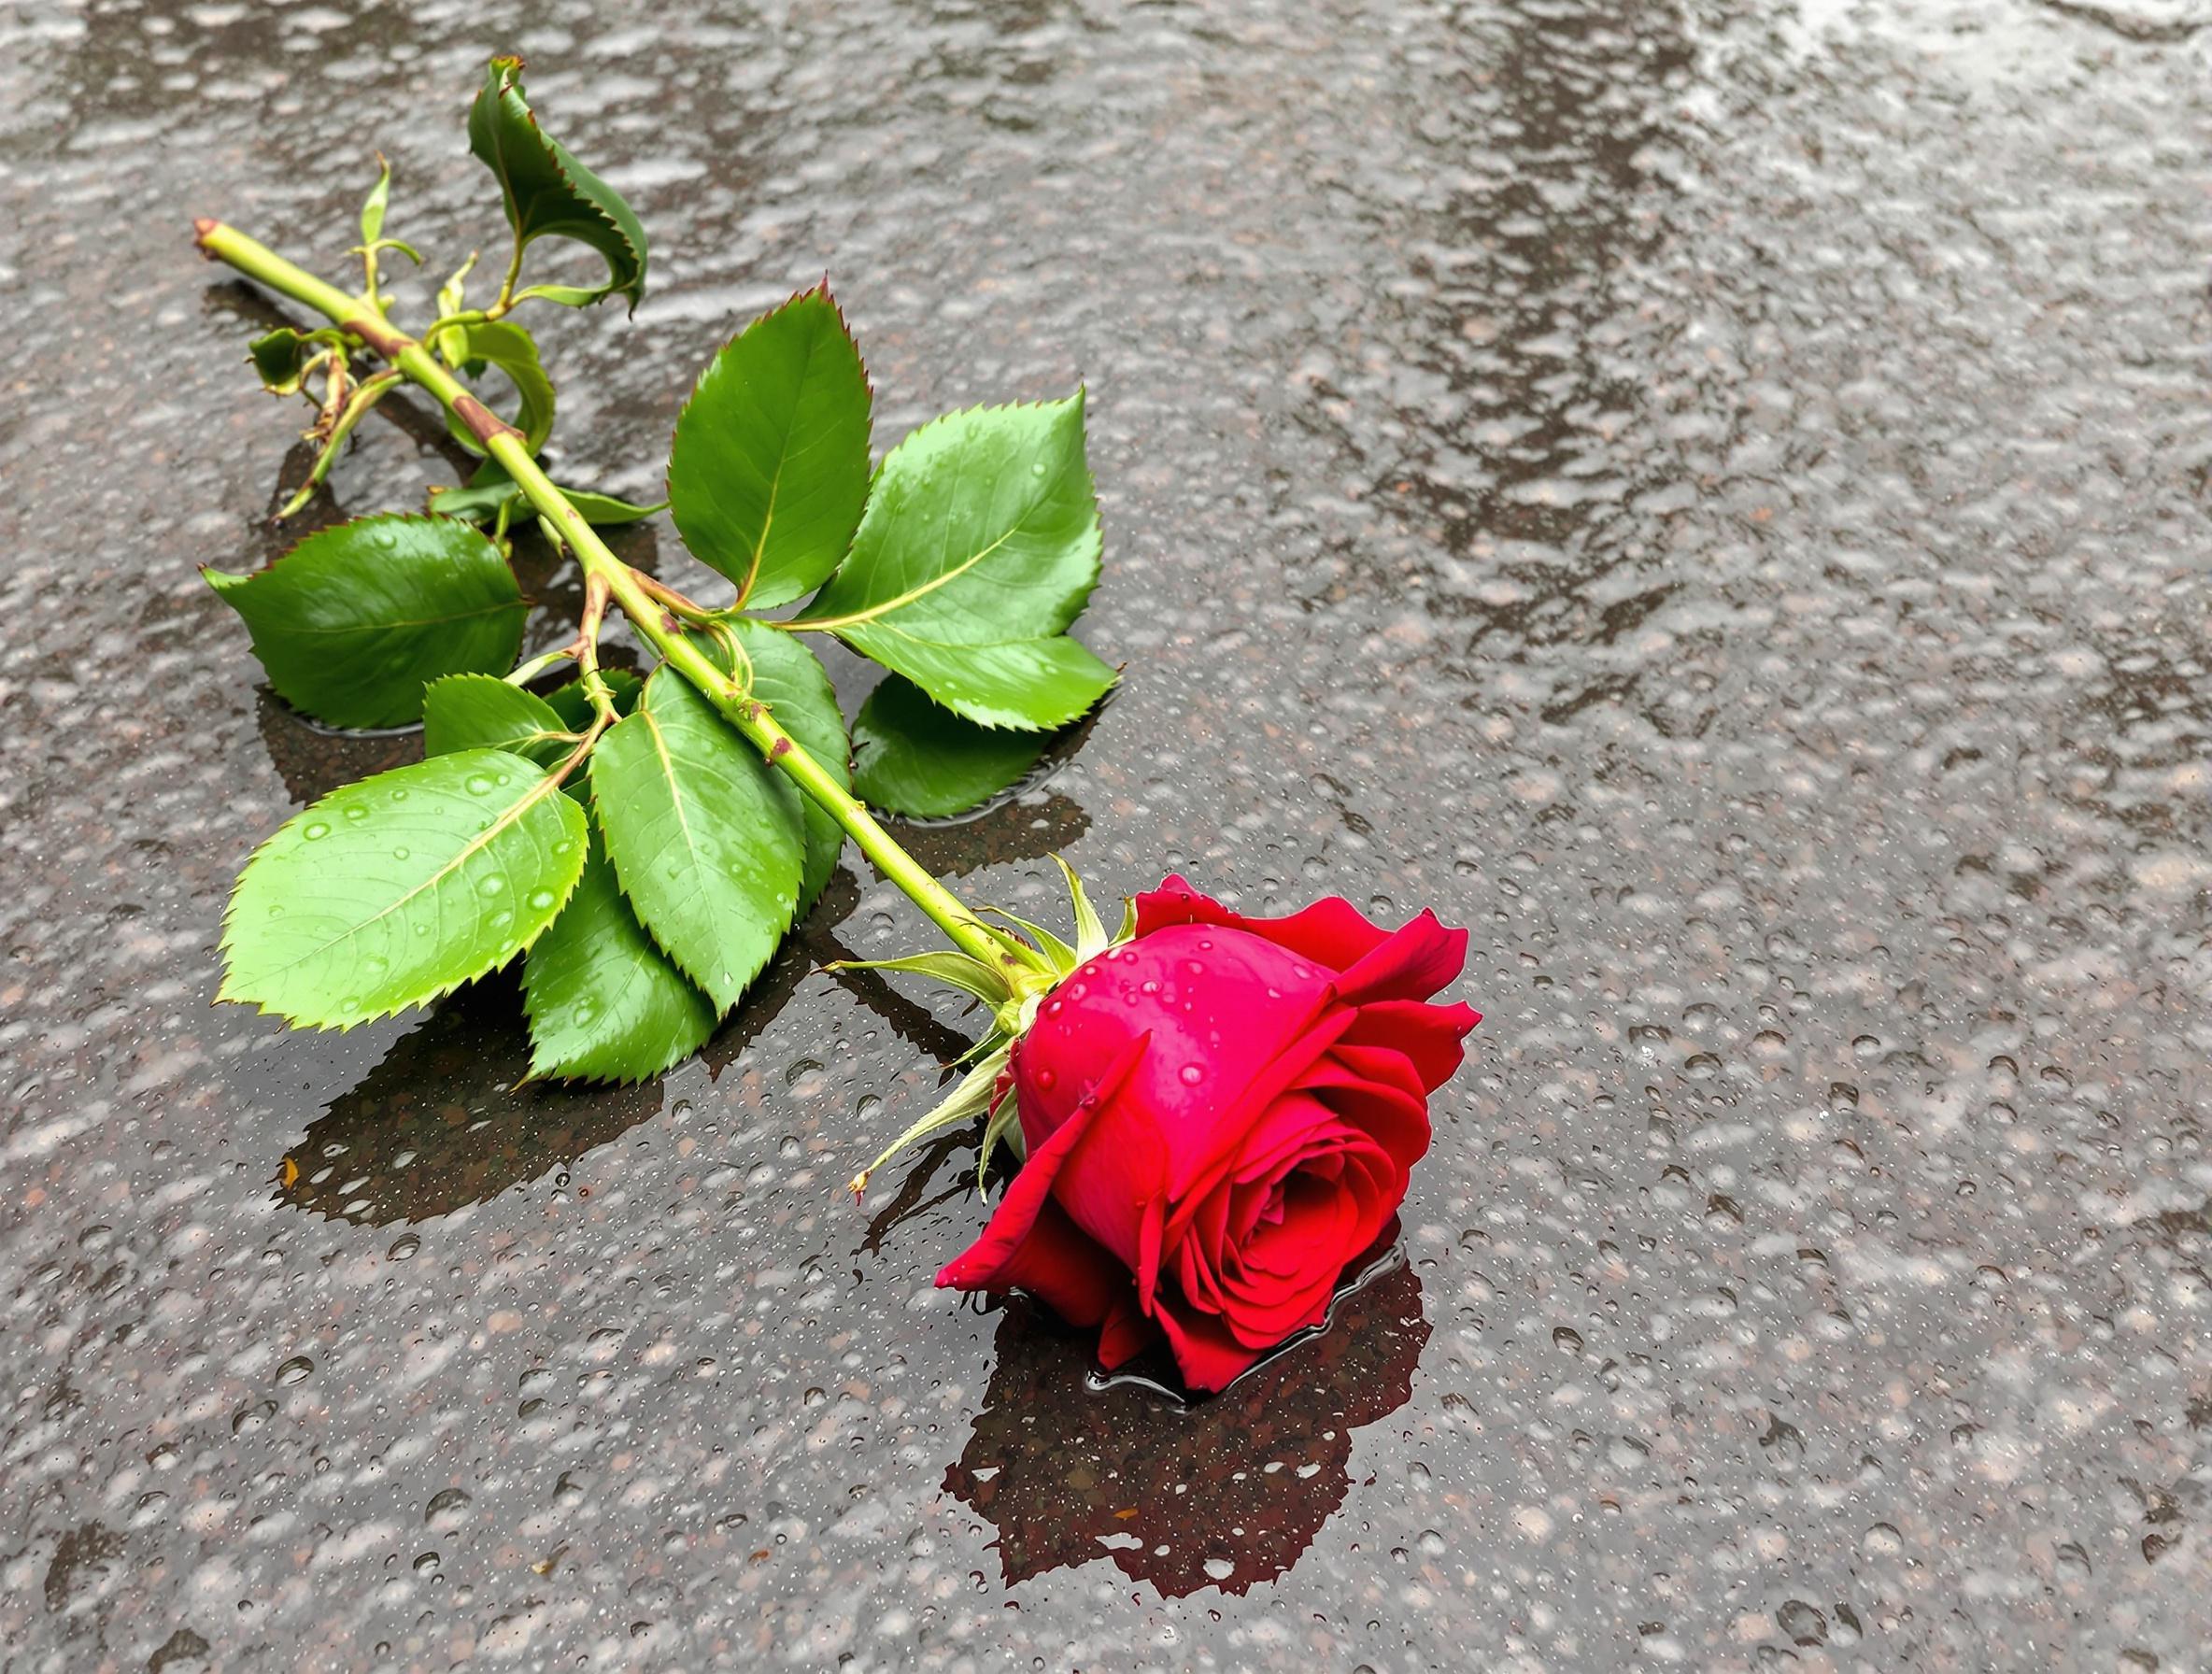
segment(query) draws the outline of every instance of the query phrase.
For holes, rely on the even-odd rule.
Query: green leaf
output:
[[[850,788],[850,747],[833,686],[815,655],[794,636],[758,621],[737,618],[728,624],[751,666],[753,695],[769,705],[774,717],[840,786]],[[801,915],[812,906],[831,875],[844,847],[846,834],[834,817],[810,799],[801,799],[805,829],[805,858],[798,905]]]
[[[461,335],[461,362],[483,362],[505,373],[517,391],[518,405],[513,422],[523,433],[527,447],[533,455],[542,448],[552,429],[555,405],[554,387],[544,370],[534,339],[525,328],[504,320],[476,323],[461,328],[451,328],[442,336]],[[447,426],[453,438],[470,451],[482,454],[482,445],[451,412],[447,413]]]
[[[587,522],[596,527],[618,526],[636,522],[666,509],[666,502],[648,504],[631,503],[615,496],[564,487],[562,491]]]
[[[912,637],[896,626],[873,624],[840,633],[854,648],[913,680],[942,704],[981,726],[1035,731],[1057,730],[1080,717],[1097,703],[1117,678],[1115,671],[1070,636],[985,644],[941,644]]]
[[[466,674],[444,677],[426,686],[423,696],[424,754],[433,757],[471,748],[502,748],[549,768],[575,748],[576,734],[546,701],[492,674]]]
[[[672,515],[690,553],[737,584],[739,603],[764,608],[789,602],[818,587],[845,555],[868,496],[872,394],[859,355],[826,282],[758,319],[715,357],[679,416],[667,471]]]
[[[424,684],[452,673],[501,673],[513,665],[527,612],[513,575],[492,543],[480,532],[456,519],[391,514],[356,519],[309,535],[270,568],[246,577],[206,570],[207,581],[244,618],[272,687],[293,706],[330,724],[357,728],[402,725],[420,718]]]
[[[1064,634],[1099,578],[1100,541],[1093,485],[1085,459],[1083,394],[1059,403],[971,409],[925,424],[893,449],[877,475],[848,559],[809,606],[803,625],[834,631],[855,649],[914,681],[939,702],[983,725],[1042,731],[1074,719],[1112,684],[1113,672]]]
[[[685,978],[638,922],[618,887],[616,873],[596,836],[581,879],[563,912],[531,948],[524,968],[525,1000],[532,1042],[532,1077],[631,1082],[657,1074],[698,1050],[713,1033],[717,1015],[714,1004]]]
[[[854,723],[855,790],[869,804],[889,812],[917,817],[941,817],[967,812],[1016,782],[1032,769],[1050,740],[1039,734],[985,729],[937,704],[903,676],[887,675],[863,703]]]
[[[727,1012],[767,961],[792,921],[803,866],[803,828],[795,789],[751,748],[680,674],[664,666],[648,680],[640,707],[603,735],[590,760],[593,807],[623,890],[657,943]]]
[[[461,312],[465,297],[465,280],[478,259],[478,253],[473,251],[438,291],[436,297],[436,317],[442,319]],[[440,359],[449,367],[459,367],[464,358],[465,335],[463,328],[449,327],[435,333],[432,342]]]
[[[546,694],[544,700],[571,731],[580,732],[588,727],[593,717],[591,702],[579,681],[571,681]],[[632,671],[622,668],[603,668],[601,675],[610,689],[617,716],[626,716],[633,711],[644,688],[644,680]]]
[[[490,521],[503,504],[526,502],[526,498],[495,459],[482,459],[466,487],[432,488],[430,504],[435,513],[478,522]],[[665,504],[641,504],[612,496],[558,484],[565,497],[592,526],[604,527],[632,523],[667,508]]]
[[[303,333],[290,327],[279,327],[250,341],[248,355],[265,387],[272,394],[290,395],[299,392],[310,359],[333,340],[335,333]]]
[[[596,303],[606,293],[604,289],[554,284],[533,284],[516,292],[516,301],[534,298],[548,301],[563,306],[579,307]]]
[[[390,162],[379,155],[379,177],[362,205],[360,216],[362,240],[363,247],[374,247],[380,238],[388,206],[392,173]]]
[[[588,290],[578,288],[554,300],[581,303],[617,293],[627,296],[632,312],[644,294],[647,259],[646,240],[637,219],[621,198],[542,130],[525,100],[520,82],[522,61],[515,57],[496,57],[489,63],[485,83],[472,106],[468,126],[471,151],[493,170],[501,185],[505,210],[519,248],[545,235],[570,238],[592,247],[607,263],[607,283]],[[537,288],[542,295],[554,288]]]
[[[497,750],[468,750],[393,770],[340,788],[288,822],[256,852],[234,888],[221,940],[226,970],[220,999],[252,1004],[303,1026],[343,1029],[432,1000],[498,967],[530,945],[559,914],[583,870],[588,831],[583,811],[530,760]]]

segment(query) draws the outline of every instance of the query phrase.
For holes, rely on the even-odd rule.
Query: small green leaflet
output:
[[[360,215],[360,226],[363,247],[371,247],[376,244],[381,235],[389,201],[392,172],[390,163],[379,155],[379,176],[362,205]]]
[[[578,739],[546,701],[498,677],[481,674],[462,674],[438,679],[425,688],[423,698],[424,746],[426,756],[435,757],[471,748],[498,748],[524,757],[544,767],[552,766],[574,750]]]
[[[571,681],[546,693],[544,700],[572,731],[581,732],[591,724],[593,707],[579,680]],[[633,711],[644,688],[644,680],[631,670],[621,668],[603,668],[601,676],[609,688],[618,716],[626,716]]]
[[[473,252],[436,292],[436,316],[441,319],[461,312],[465,298],[465,280],[477,260],[477,253]],[[465,343],[465,328],[450,327],[434,334],[433,345],[440,358],[450,367],[457,367],[461,363]]]
[[[659,946],[726,1011],[735,1005],[793,921],[805,844],[798,795],[679,674],[664,666],[649,679],[640,707],[603,734],[589,761],[592,804],[623,891]]]
[[[1039,731],[1064,725],[1093,705],[1113,681],[1113,671],[1064,633],[1098,580],[1101,542],[1091,476],[1085,460],[1083,395],[1056,403],[970,409],[920,427],[890,452],[877,475],[848,558],[806,610],[800,625],[835,632],[855,649],[914,681],[938,702],[981,725]]]
[[[437,997],[496,968],[531,944],[561,910],[583,870],[588,830],[582,809],[533,763],[503,751],[469,749],[378,774],[334,791],[287,823],[255,853],[234,888],[221,940],[226,970],[220,999],[258,1005],[298,1025],[343,1029]]]
[[[532,1077],[631,1082],[657,1074],[694,1052],[712,1035],[717,1016],[714,1003],[689,983],[638,923],[596,836],[580,882],[560,915],[529,950],[524,971],[525,1000],[532,1042]]]
[[[518,512],[528,500],[496,460],[482,459],[464,488],[433,488],[431,491],[431,508],[434,513],[481,523],[490,520],[504,504],[515,502]],[[557,484],[562,493],[590,525],[604,527],[634,523],[665,508],[665,504],[647,505],[628,502],[617,497]]]
[[[836,695],[829,675],[811,650],[792,635],[753,619],[736,618],[729,624],[751,668],[752,695],[768,705],[774,718],[843,787],[850,788],[850,749]],[[834,817],[809,798],[800,799],[805,824],[805,857],[797,911],[801,915],[814,903],[833,872],[846,835]]]
[[[461,362],[483,362],[503,372],[515,387],[518,404],[513,420],[533,456],[544,447],[554,422],[555,389],[544,370],[533,336],[524,328],[509,321],[491,321],[453,329],[462,337]],[[482,454],[482,445],[450,411],[446,417],[449,435],[471,452]]]
[[[486,80],[471,109],[468,125],[470,149],[499,178],[508,220],[519,248],[546,235],[578,240],[598,251],[607,264],[607,283],[596,287],[538,286],[535,293],[572,306],[596,302],[610,294],[625,294],[633,313],[644,293],[647,258],[646,239],[635,216],[620,197],[541,129],[520,89],[522,61],[513,57],[495,57],[488,64]]]
[[[820,585],[844,558],[869,494],[871,392],[861,359],[825,282],[757,319],[715,357],[678,418],[668,469],[671,513],[691,554],[737,584],[739,604],[765,609],[799,598]]]
[[[883,680],[862,704],[852,729],[856,764],[852,788],[873,807],[914,817],[942,817],[967,812],[1017,782],[1033,768],[1050,741],[1044,734],[985,729],[937,704],[904,677],[893,674]]]
[[[248,342],[248,356],[265,388],[274,394],[288,395],[299,393],[309,358],[338,339],[335,332],[301,333],[290,327],[279,327]]]
[[[513,575],[490,540],[463,521],[394,514],[360,518],[309,535],[270,568],[247,577],[206,570],[207,581],[244,618],[272,687],[295,708],[334,726],[360,728],[403,725],[420,717],[424,684],[444,675],[467,672],[500,673],[513,665],[527,613]]]

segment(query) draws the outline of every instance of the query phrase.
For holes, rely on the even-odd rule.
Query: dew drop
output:
[[[1056,1085],[1056,1074],[1051,1068],[1038,1070],[1036,1076],[1037,1083],[1041,1088],[1049,1090]]]
[[[315,1365],[309,1357],[297,1355],[289,1358],[280,1364],[275,1372],[275,1382],[280,1386],[297,1383],[312,1374]]]
[[[462,1489],[452,1487],[439,1492],[429,1500],[425,1508],[424,1520],[426,1524],[436,1524],[443,1520],[457,1521],[471,1500],[471,1496]]]
[[[419,1250],[420,1241],[417,1235],[407,1233],[395,1241],[387,1251],[388,1259],[395,1262],[412,1259]]]
[[[502,894],[505,887],[505,880],[500,874],[491,874],[483,879],[478,886],[478,893],[488,899],[496,897]]]
[[[317,841],[328,835],[331,829],[327,823],[318,820],[309,823],[303,830],[303,838],[307,841]]]
[[[532,892],[528,899],[530,907],[534,911],[546,911],[554,905],[556,898],[552,891],[542,889]]]
[[[410,850],[404,846],[395,846],[391,852],[393,858],[404,861],[409,858]]]
[[[1180,1078],[1185,1085],[1196,1085],[1204,1079],[1204,1071],[1201,1066],[1195,1064],[1184,1066],[1180,1072]]]
[[[1055,999],[1048,1002],[1044,1009],[1044,1014],[1049,1016],[1058,1016],[1064,1008],[1064,1002],[1060,1000]]]
[[[489,776],[482,773],[473,773],[465,780],[465,788],[470,795],[482,797],[489,794],[493,789],[493,782]]]

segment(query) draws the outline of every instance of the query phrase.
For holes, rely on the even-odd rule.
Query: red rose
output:
[[[1331,898],[1282,919],[1241,916],[1172,877],[1138,900],[1135,937],[1085,964],[1052,992],[1013,1053],[1012,1069],[1028,1156],[982,1237],[938,1275],[940,1286],[1033,1292],[1073,1324],[1099,1327],[1099,1359],[1112,1369],[1163,1336],[1193,1389],[1219,1390],[1271,1347],[1325,1317],[1340,1271],[1381,1235],[1406,1194],[1410,1169],[1431,1141],[1426,1099],[1461,1064],[1463,1038],[1481,1019],[1468,1005],[1426,1003],[1463,969],[1467,932],[1447,929],[1427,911],[1395,933],[1378,929],[1343,900]]]

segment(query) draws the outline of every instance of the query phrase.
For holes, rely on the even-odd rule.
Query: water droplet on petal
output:
[[[314,1363],[306,1356],[299,1355],[289,1358],[279,1365],[275,1375],[275,1382],[279,1385],[287,1385],[303,1381],[314,1371]]]
[[[1203,1080],[1205,1071],[1202,1067],[1197,1064],[1184,1066],[1180,1072],[1180,1077],[1184,1085],[1195,1085]]]

